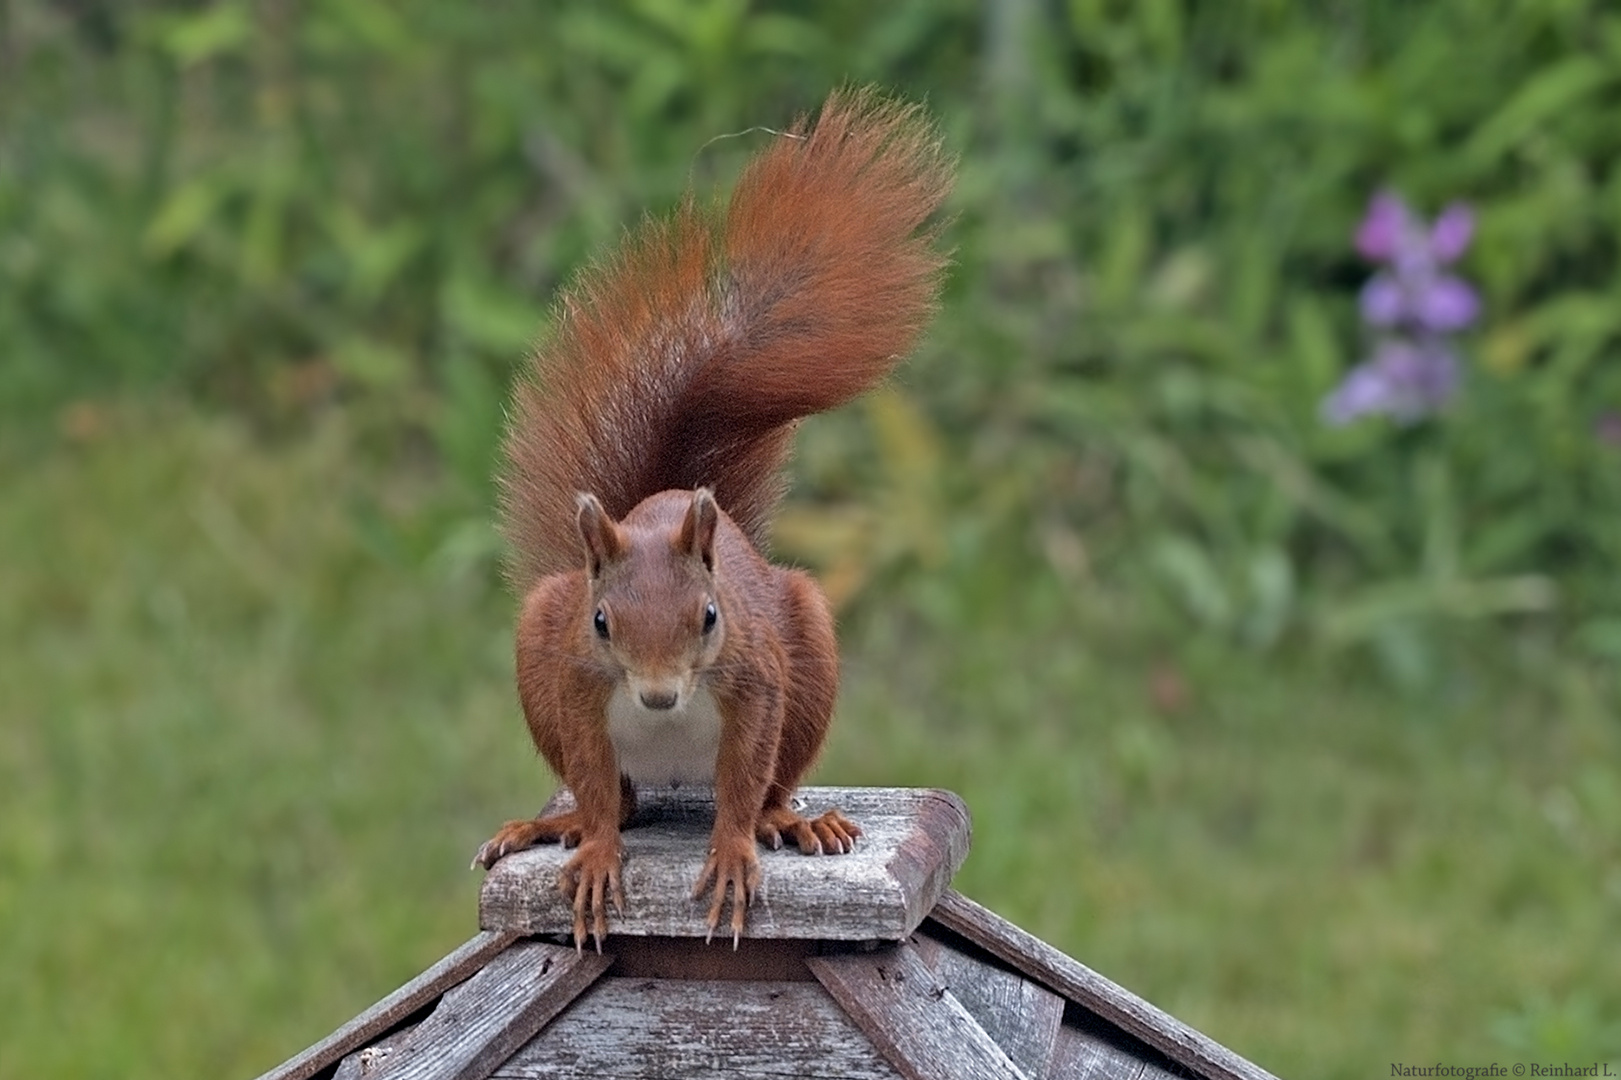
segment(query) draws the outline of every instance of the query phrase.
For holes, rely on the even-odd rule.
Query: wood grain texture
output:
[[[443,996],[437,1008],[385,1059],[375,1076],[380,1080],[483,1080],[609,968],[612,958],[536,941],[516,943],[491,961],[482,971]]]
[[[564,1018],[546,1028],[497,1069],[493,1076],[506,1080],[556,1080],[579,1077],[612,1077],[618,1080],[729,1078],[897,1080],[898,1074],[819,985],[813,982],[754,982],[633,979],[608,976],[576,1000]]]
[[[1194,1075],[1183,1071],[1179,1067],[1169,1070],[1158,1066],[1152,1063],[1146,1063],[1138,1080],[1187,1080]],[[1192,1080],[1198,1080],[1195,1076]]]
[[[1210,1080],[1277,1080],[1272,1074],[1247,1060],[955,891],[947,890],[928,918],[955,932],[1111,1024],[1147,1043],[1196,1076]]]
[[[916,803],[903,837],[895,846],[885,866],[889,874],[898,883],[905,905],[902,937],[884,937],[888,940],[900,940],[914,931],[948,888],[955,874],[966,858],[971,842],[971,817],[965,804],[953,793],[937,789],[921,789],[913,793]],[[887,789],[901,796],[907,789]]]
[[[321,1041],[261,1076],[258,1080],[307,1080],[348,1054],[372,1042],[474,974],[518,937],[516,933],[483,931]]]
[[[1065,1024],[1060,1027],[1055,1043],[1054,1052],[1043,1075],[1051,1080],[1144,1080],[1145,1072],[1150,1067],[1140,1058],[1077,1025]],[[1170,1075],[1156,1069],[1155,1077]]]
[[[812,958],[806,962],[823,986],[902,1075],[912,1080],[1024,1080],[1025,1076],[910,945],[903,944],[874,951]]]
[[[943,983],[1008,1056],[1027,1076],[1046,1076],[1067,1005],[1063,998],[1042,986],[1000,966],[960,952],[920,932],[911,939],[914,947]]]
[[[902,941],[932,908],[967,854],[970,828],[967,809],[956,795],[938,790],[806,788],[797,800],[808,815],[839,808],[864,829],[855,853],[835,856],[805,856],[790,847],[779,851],[760,850],[762,883],[743,934],[753,938]],[[713,815],[713,796],[706,788],[638,791],[638,813],[624,833],[626,914],[610,917],[610,935],[704,937],[708,901],[689,898],[705,858]],[[480,896],[480,927],[529,934],[567,934],[574,921],[555,884],[570,853],[553,844],[506,856],[488,872]],[[564,792],[547,810],[569,809],[571,801]]]
[[[391,1032],[384,1037],[344,1057],[333,1075],[332,1080],[375,1080],[388,1059],[405,1041],[415,1029],[416,1025],[412,1024]]]

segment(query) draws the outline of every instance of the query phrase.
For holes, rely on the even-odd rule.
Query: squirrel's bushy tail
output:
[[[534,354],[532,378],[519,383],[505,446],[506,466],[501,477],[503,528],[510,546],[509,577],[522,592],[540,576],[581,566],[575,493],[590,491],[616,519],[657,491],[710,486],[724,509],[761,547],[782,488],[780,475],[797,419],[842,404],[878,383],[906,355],[932,311],[945,259],[927,222],[950,189],[952,164],[920,108],[858,90],[834,92],[812,126],[804,117],[747,165],[728,205],[708,210],[688,199],[669,219],[645,222],[612,258],[584,272],[559,300],[556,333]]]

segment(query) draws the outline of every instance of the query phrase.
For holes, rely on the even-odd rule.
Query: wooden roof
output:
[[[557,848],[511,855],[489,872],[480,901],[482,931],[464,945],[324,1040],[260,1078],[264,1080],[439,1078],[681,1077],[1032,1078],[1263,1080],[1271,1075],[946,886],[967,850],[968,818],[959,799],[947,792],[881,789],[807,789],[801,796],[815,810],[837,804],[866,831],[855,855],[809,859],[794,852],[762,852],[763,886],[741,943],[704,943],[703,905],[686,899],[703,857],[703,796],[685,792],[641,794],[642,810],[625,834],[628,916],[612,921],[602,956],[569,943],[573,916],[556,897]]]

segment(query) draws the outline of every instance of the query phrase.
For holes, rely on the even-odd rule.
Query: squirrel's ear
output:
[[[577,519],[579,530],[587,552],[589,573],[592,578],[599,577],[604,566],[622,555],[625,544],[617,526],[596,497],[586,492],[577,495],[578,512]]]
[[[692,500],[677,538],[677,546],[682,553],[700,558],[708,571],[713,571],[715,562],[714,547],[719,511],[710,489],[701,487],[694,491]]]

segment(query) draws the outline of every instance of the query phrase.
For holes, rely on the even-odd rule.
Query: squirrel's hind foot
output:
[[[506,855],[545,843],[560,843],[566,849],[578,848],[587,833],[587,823],[579,809],[540,817],[510,821],[504,824],[491,839],[481,846],[472,863],[472,869],[482,865],[487,870]],[[621,773],[618,826],[622,829],[629,824],[637,805],[635,789],[629,777]]]
[[[758,841],[775,850],[781,849],[784,839],[792,842],[804,855],[845,854],[854,851],[856,839],[863,834],[861,829],[837,810],[830,810],[814,819],[808,820],[786,807],[777,807],[763,811],[755,827]]]
[[[488,869],[506,855],[545,843],[561,843],[564,848],[573,848],[579,845],[584,834],[584,824],[578,812],[571,811],[546,817],[508,821],[493,836],[480,847],[472,863],[473,869],[481,866]]]

